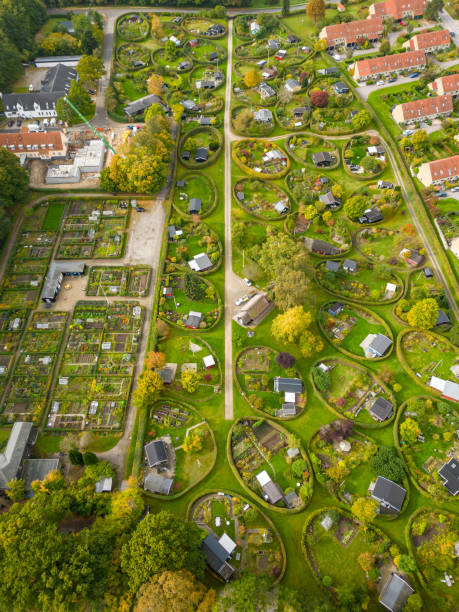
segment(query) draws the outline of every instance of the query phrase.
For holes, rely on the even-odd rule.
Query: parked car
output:
[[[7,126],[9,127],[13,127],[14,123],[14,120],[9,120]]]
[[[121,201],[119,205],[120,205],[120,208],[125,209],[129,208],[128,207],[128,206],[127,202],[123,201]]]
[[[438,192],[437,195],[439,198],[444,198],[448,196],[447,192],[441,191],[443,192]]]
[[[454,187],[450,190],[453,192],[458,192],[459,190],[459,186],[455,186],[457,187]]]
[[[413,130],[407,129],[403,131],[402,135],[405,137],[411,136],[413,134]]]
[[[246,285],[250,287],[251,285],[252,287],[252,280],[251,282],[248,278],[244,278],[243,281]]]
[[[241,305],[249,300],[249,296],[246,294],[237,299],[235,303],[237,307]]]
[[[455,32],[453,31],[451,31],[449,32],[451,37],[455,37]]]
[[[16,123],[17,127],[20,127],[22,125],[22,121],[21,119],[17,119]]]
[[[383,86],[385,84],[383,80],[378,80],[376,84],[378,86]]]
[[[415,72],[411,74],[410,73],[409,78],[411,78],[412,79],[417,77],[421,74],[419,72]]]
[[[390,83],[394,82],[398,79],[397,78],[396,76],[393,76],[389,78],[388,81]]]
[[[141,206],[136,206],[135,209],[136,212],[144,212],[145,210],[145,208]]]

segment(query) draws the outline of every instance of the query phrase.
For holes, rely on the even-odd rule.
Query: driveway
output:
[[[388,87],[389,87],[406,83],[412,83],[418,80],[422,74],[422,72],[419,77],[414,78],[406,77],[400,77],[394,82],[385,84],[385,86],[379,86],[375,83],[371,85],[360,84],[356,88],[358,93],[363,99],[367,100],[369,95],[374,91],[384,91]]]
[[[451,32],[454,32],[456,38],[459,38],[459,21],[453,19],[444,8],[440,14],[441,25],[442,24],[444,28]]]

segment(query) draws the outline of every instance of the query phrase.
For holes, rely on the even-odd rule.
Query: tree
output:
[[[316,107],[323,107],[327,106],[329,100],[329,96],[327,92],[323,90],[313,90],[310,95],[310,100],[312,105]]]
[[[444,4],[443,0],[430,0],[426,5],[424,9],[424,13],[423,15],[426,20],[431,21],[437,21],[439,17],[440,12],[443,10]]]
[[[361,110],[353,117],[351,121],[354,131],[360,131],[364,129],[369,125],[371,121],[371,117],[369,113],[365,110]]]
[[[83,462],[85,466],[94,465],[98,463],[99,461],[97,456],[94,452],[87,451],[83,453]]]
[[[288,369],[293,367],[295,364],[296,360],[294,356],[287,352],[280,352],[276,355],[275,360],[278,365],[284,369]]]
[[[351,506],[351,510],[355,517],[360,521],[365,524],[370,522],[374,520],[377,514],[378,503],[375,499],[361,497],[356,500]]]
[[[309,255],[305,247],[299,242],[295,241],[283,232],[274,232],[269,234],[262,245],[256,245],[250,249],[250,257],[260,266],[270,279],[276,279],[287,269],[303,270],[312,274]]]
[[[309,312],[305,312],[302,306],[296,306],[289,309],[284,313],[277,316],[274,320],[271,327],[271,332],[275,339],[283,343],[293,343],[298,341],[301,336],[308,328],[312,321],[312,316]]]
[[[164,31],[162,23],[158,15],[152,13],[151,18],[151,32],[154,37],[158,38],[162,38],[164,35]]]
[[[403,609],[406,612],[421,612],[423,608],[423,602],[421,597],[418,593],[414,593],[409,596],[407,601]]]
[[[254,120],[254,115],[252,111],[248,108],[243,108],[240,112],[239,111],[234,119],[234,127],[236,131],[244,133],[248,131],[253,124]]]
[[[310,0],[306,6],[306,15],[316,23],[321,20],[325,18],[325,5],[324,0]]]
[[[205,285],[201,279],[198,274],[194,273],[187,272],[184,276],[184,284],[183,289],[185,294],[190,300],[194,301],[198,301],[202,300],[205,296]]]
[[[121,567],[127,576],[129,588],[134,593],[138,591],[139,587],[147,582],[156,574],[165,570],[177,570],[193,568],[193,572],[198,578],[204,575],[205,562],[203,554],[200,549],[202,533],[194,522],[184,521],[180,516],[175,516],[168,511],[164,510],[154,514],[148,514],[137,526],[131,537],[124,545],[121,550]]]
[[[71,83],[67,97],[83,116],[89,119],[93,112],[94,105],[89,94],[80,82],[73,80]],[[60,98],[56,104],[56,110],[58,118],[71,126],[82,122],[82,121],[78,114],[65,102],[64,98]]]
[[[24,480],[20,479],[14,478],[7,483],[7,487],[6,494],[13,502],[17,502],[21,501],[26,498],[26,489]]]
[[[215,591],[206,587],[200,582],[195,577],[190,571],[184,570],[177,571],[165,571],[155,575],[152,579],[140,588],[134,608],[134,612],[168,612],[211,612],[215,599]]]
[[[351,219],[357,218],[367,209],[368,203],[364,196],[354,196],[347,199],[343,207],[343,210],[347,217]]]
[[[293,475],[297,478],[301,478],[306,470],[307,470],[307,463],[304,459],[300,458],[298,459],[297,459],[293,462],[291,467]]]
[[[8,90],[8,86],[14,81],[23,73],[24,69],[22,65],[22,57],[20,52],[12,42],[7,37],[4,32],[0,29],[0,90],[3,91]]]
[[[202,450],[202,440],[204,436],[203,430],[199,428],[195,428],[189,432],[185,438],[183,445],[183,449],[185,453],[189,453],[198,452]]]
[[[260,76],[259,72],[254,69],[249,69],[244,76],[244,82],[247,88],[251,88],[256,87],[259,85],[260,81]]]
[[[198,388],[201,379],[200,374],[190,369],[184,369],[181,373],[181,382],[183,389],[189,393],[194,393]]]
[[[358,562],[360,566],[364,572],[369,572],[374,566],[374,558],[372,554],[372,553],[365,551],[360,554],[358,558]]]
[[[159,75],[152,73],[147,82],[147,89],[149,93],[154,95],[161,96],[163,90],[164,82],[163,78]]]
[[[282,17],[286,17],[289,15],[290,11],[290,0],[282,0]]]
[[[412,136],[411,137],[411,143],[413,146],[415,150],[423,150],[427,144],[428,142],[428,138],[427,133],[423,130],[416,130]]]
[[[322,339],[316,334],[306,329],[303,333],[299,341],[299,346],[301,353],[305,357],[309,357],[316,353],[321,352],[324,347],[324,343]]]
[[[371,458],[370,463],[373,470],[379,475],[396,482],[400,482],[404,479],[405,472],[403,463],[396,453],[394,448],[391,447],[381,446],[375,455]]]
[[[83,456],[81,452],[75,449],[71,449],[68,454],[69,460],[69,462],[73,465],[80,466],[84,465]]]
[[[279,309],[284,311],[294,306],[300,305],[305,303],[312,297],[311,282],[303,270],[297,270],[290,268],[286,268],[281,270],[279,275],[274,279],[273,284],[274,302]]]
[[[51,32],[53,33],[48,34],[41,44],[41,49],[44,54],[49,55],[59,55],[72,54],[78,52],[82,46],[81,42],[74,37],[67,33]]]
[[[324,39],[319,39],[315,41],[314,46],[314,50],[317,52],[321,52],[326,50],[327,48],[327,41]]]
[[[313,380],[319,391],[323,392],[329,390],[331,387],[331,378],[328,370],[324,371],[318,367],[313,367]]]
[[[163,386],[162,380],[160,376],[157,372],[149,370],[144,370],[137,379],[137,387],[133,393],[133,400],[137,408],[147,408],[156,400]]]
[[[439,309],[438,302],[433,298],[428,298],[418,302],[411,308],[407,314],[407,320],[410,326],[425,329],[430,329],[434,327],[437,320]]]
[[[418,437],[421,433],[418,423],[410,417],[408,417],[401,423],[400,428],[400,434],[401,438],[405,443],[409,444],[413,444],[417,441]]]
[[[95,83],[105,72],[104,65],[102,59],[98,58],[93,55],[83,55],[79,61],[76,68],[81,81],[87,85],[92,87]]]
[[[243,574],[240,578],[229,585],[225,586],[221,594],[218,610],[222,612],[230,610],[249,612],[257,612],[265,609],[269,585],[269,579],[265,576],[258,576],[251,574]]]
[[[28,176],[25,170],[21,167],[19,158],[5,148],[0,147],[0,189],[1,197],[7,202],[21,202],[25,197],[28,190]]]
[[[379,51],[383,56],[388,54],[390,51],[390,43],[388,39],[387,38],[383,38],[385,39],[382,39],[380,44]]]
[[[360,164],[366,172],[370,172],[375,174],[381,170],[381,161],[375,157],[371,156],[366,156],[361,160]]]
[[[459,322],[454,322],[449,332],[449,338],[452,343],[456,345],[459,345]]]
[[[163,368],[166,362],[166,356],[163,352],[155,351],[151,351],[147,353],[145,361],[145,367],[150,370],[159,369]]]
[[[169,59],[175,59],[178,53],[178,49],[176,45],[173,41],[169,40],[167,40],[164,45],[165,56]]]
[[[408,555],[398,555],[394,560],[395,564],[400,571],[407,573],[412,573],[416,571],[416,564],[415,560],[412,556]]]

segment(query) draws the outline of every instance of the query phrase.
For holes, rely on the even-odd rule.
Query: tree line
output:
[[[250,7],[252,4],[252,0],[225,0],[223,3],[222,0],[177,0],[174,2],[168,0],[92,0],[91,6],[173,6],[179,7],[184,6],[211,7],[220,4],[231,7]],[[48,8],[64,8],[70,6],[78,6],[82,5],[87,6],[87,0],[43,0]],[[279,0],[268,0],[267,4],[277,5]]]

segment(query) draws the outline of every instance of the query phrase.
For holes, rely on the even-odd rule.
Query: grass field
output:
[[[65,208],[65,204],[57,202],[50,202],[47,207],[46,214],[43,222],[42,229],[44,231],[58,231],[61,223]]]

